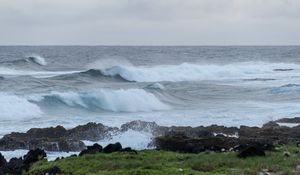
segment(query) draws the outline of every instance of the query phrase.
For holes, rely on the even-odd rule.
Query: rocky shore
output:
[[[300,144],[300,126],[299,124],[300,118],[295,118],[291,119],[281,119],[277,121],[272,121],[265,124],[261,127],[250,127],[246,126],[234,127],[229,127],[214,125],[209,126],[189,127],[172,126],[172,127],[159,126],[154,122],[134,121],[124,124],[119,128],[106,126],[102,124],[90,123],[76,127],[71,129],[67,129],[61,126],[46,128],[33,128],[24,133],[18,133],[14,132],[6,135],[0,139],[0,151],[8,151],[20,149],[26,149],[31,150],[24,156],[20,158],[13,158],[8,162],[0,153],[0,172],[16,174],[21,174],[25,171],[34,163],[46,157],[45,151],[81,151],[79,156],[87,154],[121,152],[123,151],[137,153],[136,151],[128,147],[124,149],[120,143],[110,144],[103,148],[101,145],[95,144],[91,146],[86,146],[82,140],[98,141],[102,139],[106,139],[125,132],[129,130],[152,133],[153,137],[152,141],[148,146],[154,146],[157,150],[172,151],[187,153],[198,153],[207,151],[222,152],[239,152],[238,156],[244,158],[251,156],[264,156],[266,150],[273,150],[280,145],[291,144]],[[291,127],[282,125],[282,123],[292,123],[297,126]]]
[[[281,125],[278,122],[299,124],[299,118],[294,118],[292,119],[281,119],[277,121],[272,121],[265,124],[261,127],[250,127],[246,126],[234,127],[229,127],[214,125],[209,126],[189,127],[174,126],[170,127],[160,126],[154,122],[134,121],[124,124],[119,128],[106,126],[102,124],[90,123],[83,125],[81,125],[71,129],[67,129],[62,126],[59,126],[47,128],[33,128],[24,133],[11,132],[0,139],[0,151],[10,151],[20,149],[25,149],[29,150],[40,149],[47,151],[62,151],[66,152],[73,151],[80,151],[86,148],[86,146],[82,140],[87,140],[96,142],[103,139],[108,139],[115,135],[123,133],[129,130],[148,132],[153,135],[153,139],[149,146],[156,147],[157,149],[166,150],[186,152],[191,152],[195,153],[207,150],[220,151],[229,150],[236,148],[240,145],[255,144],[263,145],[270,148],[279,144],[296,143],[300,143],[300,125],[289,127]]]

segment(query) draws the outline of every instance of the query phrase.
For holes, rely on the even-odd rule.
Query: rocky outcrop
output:
[[[185,152],[198,152],[206,149],[219,151],[229,149],[235,146],[244,145],[242,144],[248,145],[253,143],[257,143],[267,145],[274,145],[288,143],[296,143],[300,142],[300,126],[292,127],[281,126],[276,123],[278,122],[269,122],[261,127],[256,127],[240,126],[240,128],[234,127],[229,127],[214,125],[203,127],[205,126],[191,127],[174,126],[168,127],[160,126],[154,122],[147,122],[138,120],[124,124],[119,128],[106,126],[102,124],[92,123],[83,124],[71,129],[67,129],[61,126],[46,128],[33,128],[24,133],[18,133],[14,132],[3,137],[0,141],[0,151],[23,149],[35,149],[39,148],[49,151],[80,151],[86,148],[86,145],[81,141],[83,140],[98,141],[104,139],[108,139],[115,135],[132,130],[140,132],[147,132],[152,133],[154,140],[149,145],[154,146],[160,149],[173,150],[177,150]],[[294,120],[298,119],[289,119]]]
[[[300,124],[300,117],[295,117],[293,118],[283,118],[276,121],[278,123],[293,123]]]
[[[86,124],[78,126],[72,129],[68,130],[61,126],[46,128],[33,128],[29,130],[25,133],[18,133],[14,132],[10,134],[4,136],[0,141],[0,150],[4,151],[8,150],[25,149],[29,150],[38,148],[49,151],[79,151],[83,150],[86,146],[81,140],[85,140],[98,141],[102,139],[111,137],[114,133],[119,131],[119,128],[108,127],[101,124],[91,123]]]
[[[177,151],[189,153],[197,153],[202,152],[207,150],[218,151],[228,150],[238,144],[238,140],[236,138],[222,137],[188,137],[184,135],[180,134],[171,134],[173,135],[158,137],[156,140],[157,149],[164,150],[173,151]]]
[[[8,135],[5,135],[0,141],[0,150],[4,151],[8,150],[25,149],[31,150],[32,149],[36,149],[38,148],[50,151],[76,151],[84,149],[85,147],[84,143],[82,141],[73,139],[69,139],[66,137],[58,137],[56,138],[52,136],[50,138],[43,136],[41,136],[35,137],[29,134],[17,133],[12,133]]]
[[[116,133],[119,132],[119,129],[115,127],[109,127],[104,125],[100,123],[99,124],[93,123],[89,123],[85,125],[80,125],[74,128],[67,131],[67,137],[68,139],[83,140],[98,141],[105,138],[109,138]]]
[[[149,132],[153,134],[153,136],[157,136],[164,135],[164,134],[168,129],[168,127],[159,126],[159,125],[154,122],[148,122],[139,120],[135,120],[122,125],[121,126],[120,130],[121,132],[125,132],[129,130],[137,131],[142,132]]]
[[[296,143],[300,142],[300,126],[290,128],[292,127],[281,126],[274,122],[269,122],[261,127],[256,127],[240,126],[240,128],[232,127],[227,127],[214,125],[206,127],[201,126],[193,128],[191,127],[170,127],[162,136],[156,137],[155,144],[158,149],[164,150],[185,152],[196,153],[207,150],[214,151],[224,151],[233,150],[240,151],[244,150],[250,146],[255,144],[257,149],[268,150],[274,149],[275,146],[279,144]]]
[[[27,154],[22,157],[18,158],[13,158],[8,162],[6,161],[4,157],[0,154],[0,174],[25,174],[26,170],[27,172],[32,165],[32,164],[43,159],[47,156],[44,150],[38,149],[34,150],[30,150]]]

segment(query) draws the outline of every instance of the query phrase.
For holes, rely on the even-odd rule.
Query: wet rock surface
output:
[[[167,150],[187,152],[200,152],[206,150],[219,151],[226,150],[230,150],[241,145],[249,145],[254,143],[262,145],[269,145],[265,149],[271,149],[275,145],[289,143],[300,143],[300,126],[293,127],[281,126],[277,122],[269,122],[260,127],[251,127],[247,126],[233,127],[228,127],[216,125],[192,127],[186,126],[172,126],[170,127],[160,126],[154,122],[141,121],[137,120],[124,124],[119,128],[106,126],[102,124],[92,123],[83,124],[71,129],[67,129],[62,126],[59,126],[47,128],[33,128],[24,133],[18,133],[14,132],[6,135],[0,139],[0,151],[14,150],[19,149],[26,149],[30,150],[39,148],[48,151],[81,151],[86,149],[86,145],[81,141],[83,140],[98,141],[104,139],[108,139],[118,134],[131,130],[139,132],[147,132],[153,134],[153,142],[151,145],[163,150]],[[287,120],[298,121],[298,117],[294,119],[289,119]]]
[[[83,150],[79,153],[79,156],[82,156],[88,154],[94,154],[102,152],[103,149],[102,146],[96,143],[97,144],[95,144],[91,146],[87,146],[87,148]]]
[[[4,157],[0,154],[0,174],[11,174],[16,175],[23,174],[27,171],[28,171],[32,164],[43,159],[47,156],[44,150],[38,149],[34,150],[30,150],[27,154],[22,157],[18,158],[13,158],[11,159],[7,162]]]
[[[72,129],[68,130],[61,126],[46,128],[33,128],[29,130],[25,133],[20,133],[14,132],[10,134],[5,135],[0,141],[0,150],[3,151],[21,149],[28,149],[28,150],[40,148],[49,151],[81,151],[86,147],[82,140],[98,141],[105,138],[111,137],[112,134],[119,131],[118,128],[108,127],[101,124],[91,123],[86,124],[78,126]]]
[[[240,128],[232,127],[227,127],[214,125],[206,127],[201,126],[193,128],[191,127],[171,127],[161,136],[155,138],[155,144],[158,149],[163,150],[196,153],[209,150],[210,151],[228,151],[233,150],[243,152],[247,148],[251,146],[252,152],[255,144],[256,150],[262,150],[262,151],[275,149],[273,148],[279,144],[296,143],[300,143],[300,126],[292,127],[281,126],[274,122],[269,122],[260,127],[256,127],[240,126]]]

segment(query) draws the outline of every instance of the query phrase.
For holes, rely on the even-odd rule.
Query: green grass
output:
[[[268,169],[270,173],[278,174],[299,175],[300,171],[296,171],[296,166],[300,164],[300,155],[295,153],[299,148],[290,145],[281,147],[278,151],[266,152],[266,157],[252,157],[245,159],[237,158],[237,153],[211,153],[189,154],[185,154],[173,152],[148,150],[149,151],[140,151],[137,155],[132,153],[119,152],[110,154],[104,154],[100,153],[95,155],[88,155],[80,157],[72,157],[54,162],[41,161],[35,164],[30,170],[28,174],[36,175],[43,174],[52,167],[57,166],[66,174],[83,175],[94,175],[98,174],[105,175],[184,175],[234,175],[240,175],[244,174],[255,175],[263,169]],[[283,151],[288,151],[291,153],[290,157],[283,156]]]

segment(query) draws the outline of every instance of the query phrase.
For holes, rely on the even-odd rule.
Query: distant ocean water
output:
[[[98,46],[83,47],[79,46],[39,46],[41,47],[1,46],[0,54],[0,136],[13,131],[25,131],[33,127],[44,127],[62,125],[68,128],[89,122],[99,122],[111,126],[118,126],[129,121],[136,120],[154,121],[161,125],[188,125],[192,126],[216,124],[231,126],[248,125],[259,126],[268,121],[284,117],[294,117],[300,115],[300,46],[232,47],[132,47]]]

